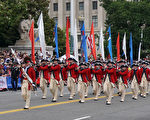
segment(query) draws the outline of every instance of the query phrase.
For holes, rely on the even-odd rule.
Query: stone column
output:
[[[89,2],[90,4],[89,0],[84,0],[84,19],[85,25],[85,29],[89,31],[90,27],[89,28],[90,24],[89,26],[90,22],[90,15],[89,14],[90,6]]]
[[[62,30],[64,26],[63,25],[63,19],[64,15],[63,17],[64,13],[63,15],[63,8],[64,6],[63,1],[65,0],[58,0],[58,28],[59,26]]]

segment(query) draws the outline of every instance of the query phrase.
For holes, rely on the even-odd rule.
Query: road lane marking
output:
[[[48,107],[53,106],[65,104],[74,103],[79,101],[79,99],[74,100],[66,101],[61,102],[48,104],[36,106],[30,107],[29,110],[35,109]],[[14,110],[2,111],[1,110],[0,114],[5,114],[18,112],[22,111],[26,111],[28,110],[20,109],[12,109]],[[92,97],[90,98],[85,98],[85,100],[92,100],[96,97]],[[99,96],[101,97],[97,97],[100,99],[107,97],[105,96]],[[133,93],[131,92],[127,92],[126,95],[131,94]],[[118,96],[118,94],[116,94],[113,96]]]
[[[90,116],[87,116],[83,117],[75,119],[73,120],[84,120],[92,117]]]

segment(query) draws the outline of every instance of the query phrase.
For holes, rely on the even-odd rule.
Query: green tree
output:
[[[133,41],[134,59],[137,59],[138,55],[138,52],[139,44],[141,40],[141,25],[142,27],[144,23],[145,24],[143,41],[142,44],[142,57],[145,57],[148,53],[149,55],[150,47],[149,49],[150,44],[149,40],[150,36],[150,11],[150,3],[148,0],[144,0],[139,2],[129,2],[125,0],[118,0],[114,1],[110,0],[100,0],[101,2],[101,4],[105,9],[107,13],[106,26],[107,29],[110,24],[112,31],[112,35],[113,53],[115,57],[116,55],[116,43],[118,32],[120,32],[120,40],[122,44],[122,42],[124,33],[126,32],[127,34],[127,53],[129,58],[129,50],[130,52],[129,45],[130,34],[132,31],[133,37]]]
[[[53,32],[54,32],[55,23],[53,19],[50,19],[48,14],[49,0],[1,0],[0,3],[0,44],[1,42],[0,47],[6,47],[6,46],[15,44],[16,40],[19,40],[20,37],[18,29],[20,21],[23,19],[27,19],[30,13],[34,19],[35,23],[35,27],[37,27],[37,25],[36,23],[38,19],[41,12],[43,12],[44,25],[45,33],[45,37],[47,45],[51,45],[54,46],[54,42],[53,40],[54,36]],[[64,48],[64,37],[61,37],[65,34],[64,33],[59,27],[58,29],[58,33],[59,49],[61,49],[61,53],[63,54],[65,52],[63,48]]]

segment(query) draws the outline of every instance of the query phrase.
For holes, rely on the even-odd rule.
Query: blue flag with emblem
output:
[[[82,38],[81,46],[82,50],[83,48],[85,58],[85,62],[89,62],[88,61],[87,49],[86,38],[87,38],[85,34],[85,27],[84,22],[81,28],[81,40]]]
[[[107,45],[111,59],[112,61],[113,59],[112,52],[112,48],[111,35],[111,28],[110,25],[107,32],[109,33],[108,43],[108,47]]]
[[[57,27],[57,23],[56,23],[54,31],[55,35],[55,47],[56,45],[55,50],[56,54],[56,58],[59,58],[58,47],[58,40]]]
[[[132,66],[133,63],[133,50],[132,37],[132,33],[130,33],[130,44],[129,42],[130,50],[130,62]]]

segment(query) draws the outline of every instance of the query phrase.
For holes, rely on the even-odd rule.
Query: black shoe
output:
[[[142,93],[141,95],[140,93],[140,97],[143,97]]]
[[[56,102],[56,100],[52,100],[52,102]]]
[[[138,99],[133,97],[133,98],[131,99],[136,100]]]
[[[64,97],[62,96],[60,95],[60,97]]]
[[[69,98],[69,100],[73,100],[73,98]]]
[[[88,98],[88,96],[85,96],[85,98]]]
[[[118,95],[121,96],[123,94],[119,92],[118,91]]]
[[[83,103],[85,102],[81,102],[81,100],[80,99],[79,103]]]
[[[106,105],[111,105],[111,103],[106,102]]]
[[[45,98],[40,98],[43,99],[47,99]]]
[[[26,110],[30,108],[23,107],[25,108],[23,109],[27,109]]]
[[[94,99],[94,101],[98,101],[98,99]]]
[[[121,100],[120,102],[125,102]]]
[[[141,96],[144,98],[146,98],[146,96]]]

